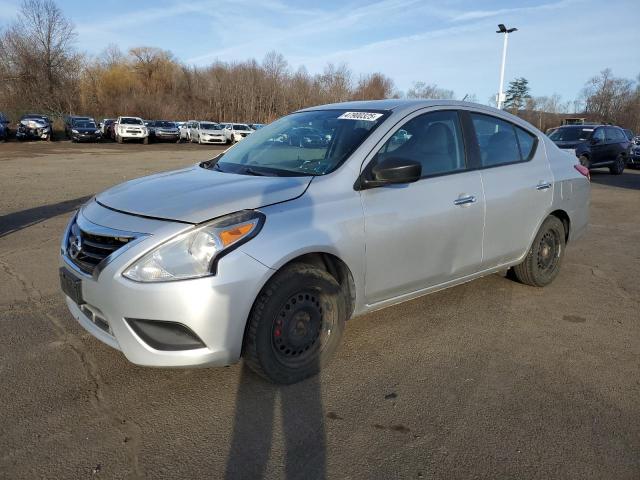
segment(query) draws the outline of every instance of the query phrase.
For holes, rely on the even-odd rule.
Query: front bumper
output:
[[[136,132],[129,131],[126,131],[122,132],[118,132],[118,136],[125,140],[132,139],[143,139],[148,137],[148,133]]]
[[[223,144],[227,142],[226,138],[224,136],[218,137],[211,137],[201,136],[200,138],[202,143],[215,144]]]
[[[177,133],[168,133],[156,132],[155,137],[156,140],[160,141],[164,140],[171,141],[176,141],[180,138],[180,134],[176,132]]]
[[[102,137],[101,135],[93,134],[72,134],[72,139],[78,142],[94,142],[99,141]]]
[[[129,280],[122,276],[122,271],[136,259],[166,239],[190,227],[183,224],[141,218],[110,211],[93,202],[79,212],[85,222],[106,224],[115,229],[148,233],[110,261],[108,256],[99,274],[89,275],[80,271],[62,250],[59,264],[82,279],[82,295],[86,304],[81,307],[68,296],[66,300],[70,312],[88,332],[111,347],[121,350],[128,360],[138,365],[161,367],[220,366],[235,363],[240,357],[246,321],[254,300],[271,273],[270,269],[238,249],[230,253],[219,261],[217,275],[198,279],[157,283],[140,283]],[[187,326],[202,342],[204,347],[188,350],[157,350],[143,340],[125,319],[141,319],[160,322],[175,322]]]

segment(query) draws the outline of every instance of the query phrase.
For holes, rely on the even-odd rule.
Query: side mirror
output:
[[[421,178],[422,172],[421,164],[413,160],[399,157],[389,157],[376,164],[371,170],[370,175],[363,175],[356,186],[356,190],[360,190],[395,184],[403,184],[415,182]]]
[[[595,145],[596,144],[600,143],[601,142],[600,138],[597,138],[595,137],[591,139],[591,144]]]

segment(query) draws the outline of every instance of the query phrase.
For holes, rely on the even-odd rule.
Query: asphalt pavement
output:
[[[57,281],[58,241],[71,212],[95,193],[129,178],[188,165],[211,157],[221,148],[192,145],[78,145],[65,142],[0,143],[0,479],[185,478],[391,479],[398,478],[639,479],[640,470],[640,171],[626,171],[620,177],[594,171],[590,228],[585,237],[568,246],[561,273],[552,285],[543,289],[530,288],[499,274],[350,320],[337,356],[320,376],[286,388],[265,383],[240,364],[221,369],[151,369],[136,366],[86,333],[67,312]]]

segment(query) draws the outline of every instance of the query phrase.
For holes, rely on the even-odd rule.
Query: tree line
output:
[[[113,117],[122,114],[135,115],[150,119],[207,119],[219,121],[268,122],[289,112],[313,105],[345,101],[390,98],[456,98],[455,92],[424,82],[416,82],[404,93],[397,90],[392,79],[381,73],[373,73],[356,78],[345,64],[327,64],[321,73],[311,74],[303,67],[293,70],[281,54],[272,51],[261,61],[216,62],[204,67],[186,65],[175,58],[171,52],[153,47],[137,47],[125,52],[112,45],[95,58],[85,55],[75,49],[76,33],[74,27],[53,0],[22,0],[16,20],[0,32],[0,108],[13,117],[28,112],[46,113],[56,118],[69,114],[86,114],[96,118]],[[611,70],[605,70],[586,83],[580,98],[573,102],[563,102],[560,96],[531,97],[527,79],[519,78],[511,82],[507,95],[506,109],[526,119],[543,130],[560,123],[560,119],[572,111],[593,120],[615,123],[640,131],[640,75],[637,81],[613,77]],[[475,95],[465,95],[464,100],[477,101]]]

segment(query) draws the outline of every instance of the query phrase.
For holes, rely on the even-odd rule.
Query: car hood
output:
[[[564,149],[575,149],[579,146],[585,143],[586,142],[580,141],[556,141],[554,142],[559,148]]]
[[[169,220],[193,223],[200,223],[227,214],[246,209],[253,209],[293,199],[303,194],[313,177],[274,177],[241,175],[216,171],[194,166],[189,168],[144,177],[121,184],[101,193],[96,196],[97,201],[107,207],[128,213]]]
[[[72,129],[80,133],[93,133],[95,132],[100,129],[96,127],[90,128],[83,128],[73,127]]]

